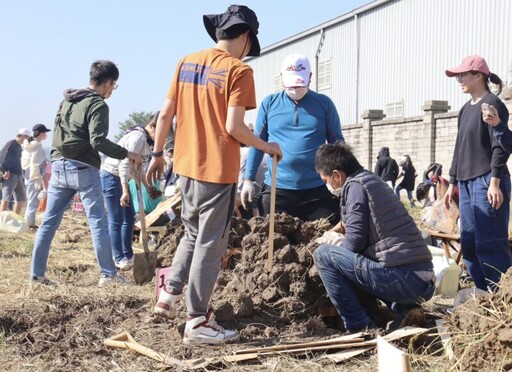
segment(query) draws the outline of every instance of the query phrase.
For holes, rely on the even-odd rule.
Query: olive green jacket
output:
[[[101,163],[99,152],[113,158],[124,159],[129,151],[107,139],[109,127],[109,109],[103,98],[95,91],[91,89],[69,89],[64,92],[65,98],[62,102],[56,116],[51,153],[51,160],[66,159],[79,161],[100,169]]]

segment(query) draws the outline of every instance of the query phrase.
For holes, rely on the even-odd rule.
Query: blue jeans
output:
[[[41,179],[36,181],[32,180],[33,181],[27,181],[26,186],[27,200],[27,204],[25,214],[25,219],[27,222],[28,226],[36,226],[36,212],[39,205],[39,201],[38,196],[41,190],[36,190],[35,183],[42,183]]]
[[[108,224],[105,212],[99,172],[97,168],[76,161],[60,159],[52,162],[52,172],[47,195],[47,205],[43,220],[37,233],[34,244],[31,272],[32,276],[44,276],[46,271],[49,252],[51,243],[60,224],[65,210],[68,206],[76,192],[79,192],[88,219],[96,257],[100,268],[100,273],[109,276],[116,276],[116,269],[113,261],[111,243],[108,231]]]
[[[395,187],[395,192],[396,196],[400,199],[400,191],[402,190],[406,190],[407,194],[408,201],[409,200],[412,204],[413,200],[413,197],[412,190],[407,190],[401,186],[400,187],[400,184]]]
[[[361,305],[358,299],[356,288],[370,294],[387,302],[393,302],[392,309],[397,312],[402,312],[411,307],[432,297],[435,289],[433,278],[433,271],[411,271],[406,266],[396,267],[386,267],[362,255],[351,251],[341,246],[334,246],[322,243],[314,252],[313,256],[316,267],[328,294],[333,304],[342,318],[347,330],[352,331],[373,324],[366,311]]]
[[[512,266],[511,252],[508,243],[508,228],[511,186],[510,176],[502,175],[500,182],[500,186],[504,199],[503,203],[499,209],[493,208],[488,201],[487,194],[491,177],[490,171],[486,174],[467,181],[459,181],[459,204],[461,227],[461,245],[463,258],[476,287],[483,290],[496,289],[494,284],[499,282],[502,273],[506,272],[508,268]]]
[[[111,241],[115,261],[118,262],[125,257],[129,260],[133,255],[132,244],[134,221],[135,213],[131,196],[128,208],[120,206],[120,199],[122,195],[121,178],[105,171],[100,171],[101,182],[107,210],[108,214],[108,229]]]

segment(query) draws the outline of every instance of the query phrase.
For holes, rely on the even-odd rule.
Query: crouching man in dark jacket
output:
[[[419,304],[431,298],[435,290],[432,257],[415,223],[403,205],[390,188],[379,177],[363,168],[353,154],[349,146],[342,144],[324,144],[317,150],[315,161],[316,169],[322,179],[334,189],[341,188],[340,212],[345,232],[345,240],[341,246],[322,244],[314,251],[314,261],[320,276],[331,300],[344,322],[346,328],[350,333],[377,327],[359,300],[358,292],[362,292],[381,299],[389,305],[397,316],[389,328],[393,329],[407,324],[403,324],[405,319],[418,310]]]

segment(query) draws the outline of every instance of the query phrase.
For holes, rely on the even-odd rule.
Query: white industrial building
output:
[[[311,61],[313,72],[311,88],[330,97],[336,105],[343,125],[361,122],[362,111],[369,109],[382,109],[389,119],[394,118],[421,115],[424,102],[428,100],[446,100],[453,110],[458,110],[469,97],[462,94],[456,80],[445,77],[445,69],[459,64],[466,55],[478,54],[486,58],[491,71],[499,75],[506,84],[511,84],[512,45],[510,38],[512,31],[512,0],[376,0],[350,12],[264,48],[260,56],[245,60],[254,70],[258,103],[267,95],[281,89],[280,72],[281,62],[286,55],[293,53],[304,53]],[[246,122],[256,122],[257,109],[246,113]],[[312,2],[310,12],[322,4]]]

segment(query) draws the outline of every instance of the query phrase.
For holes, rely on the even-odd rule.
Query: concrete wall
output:
[[[344,125],[342,129],[346,141],[353,149],[361,164],[368,169],[373,170],[375,165],[378,152],[381,147],[389,147],[391,156],[398,162],[403,154],[409,154],[418,173],[416,184],[422,181],[422,173],[431,162],[437,162],[443,165],[443,174],[447,176],[451,163],[457,132],[457,119],[458,111],[449,111],[451,108],[446,101],[427,101],[423,106],[423,116],[417,116],[400,119],[386,120],[382,110],[364,110],[362,116],[363,122],[359,124]],[[512,114],[512,88],[506,88],[501,97]],[[508,160],[509,169],[512,169],[512,160]],[[512,124],[512,116],[508,125]]]

